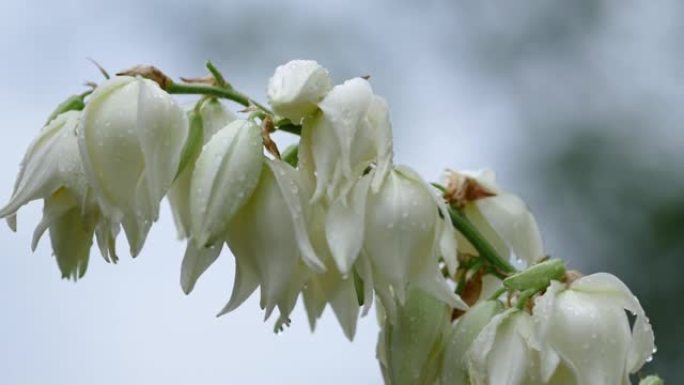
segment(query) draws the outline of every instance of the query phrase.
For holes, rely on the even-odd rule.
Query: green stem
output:
[[[171,94],[190,94],[207,95],[231,100],[243,106],[248,107],[253,105],[264,111],[264,112],[272,116],[272,112],[266,107],[251,99],[247,96],[233,89],[201,84],[186,84],[171,82],[166,87],[166,91]]]
[[[524,309],[527,304],[527,303],[532,296],[534,295],[539,291],[536,289],[528,289],[519,293],[516,305],[517,308],[521,310]]]
[[[273,116],[273,112],[265,106],[257,102],[240,92],[230,88],[200,84],[187,84],[171,82],[164,89],[171,94],[185,94],[204,95],[227,99],[246,107],[255,106],[267,115]],[[290,133],[297,135],[301,135],[301,126],[292,123],[287,120],[282,120],[282,123],[276,122],[274,127],[278,130]]]
[[[517,270],[506,260],[499,256],[497,252],[463,213],[452,207],[449,207],[449,212],[452,223],[473,246],[477,250],[481,257],[486,260],[495,268],[506,274],[515,273]]]

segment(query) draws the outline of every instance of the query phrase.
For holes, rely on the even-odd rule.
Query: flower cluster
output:
[[[353,338],[359,316],[367,314],[375,300],[381,329],[377,354],[386,384],[597,384],[626,384],[654,352],[653,332],[640,304],[625,285],[612,275],[601,273],[582,277],[566,270],[562,261],[547,259],[536,221],[522,199],[498,187],[492,172],[447,172],[444,184],[429,184],[410,168],[394,163],[390,116],[386,100],[375,94],[367,78],[357,77],[334,86],[327,70],[314,61],[296,60],[278,67],[268,83],[267,95],[272,111],[235,91],[210,64],[212,76],[191,87],[174,83],[158,70],[141,67],[107,80],[53,116],[25,154],[10,202],[0,212],[15,230],[17,210],[31,200],[44,199],[44,215],[35,232],[32,248],[47,229],[62,277],[77,279],[85,274],[94,237],[106,261],[117,262],[116,241],[122,228],[133,256],[139,255],[165,196],[169,200],[180,239],[187,241],[180,276],[182,291],[190,294],[200,277],[228,247],[236,262],[233,292],[220,315],[233,311],[259,288],[260,305],[268,319],[277,309],[276,331],[286,326],[300,295],[312,329],[329,304],[349,340]],[[298,145],[281,156],[269,133],[286,127],[302,136]],[[204,93],[195,105],[183,109],[170,93]],[[241,118],[222,104],[219,97],[230,98],[248,107]],[[637,317],[631,326],[626,310]]]

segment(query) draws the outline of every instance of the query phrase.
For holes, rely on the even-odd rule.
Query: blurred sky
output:
[[[623,260],[593,257],[614,252],[601,244],[601,214],[577,210],[590,200],[616,211],[617,222],[634,217],[584,191],[566,177],[574,169],[581,181],[598,185],[591,194],[631,178],[646,178],[628,182],[658,193],[654,199],[669,199],[684,191],[681,169],[684,60],[684,4],[673,0],[634,2],[584,0],[559,4],[542,1],[390,1],[364,2],[299,0],[290,2],[262,1],[66,1],[3,0],[0,4],[0,100],[3,134],[0,144],[0,200],[7,202],[22,154],[53,108],[67,96],[81,91],[83,81],[101,79],[87,57],[95,58],[112,73],[142,62],[157,65],[172,77],[203,75],[204,60],[212,59],[236,87],[262,101],[268,77],[276,66],[294,58],[314,58],[328,68],[337,83],[354,76],[369,75],[375,92],[389,99],[394,127],[396,159],[435,181],[445,168],[474,169],[491,166],[504,186],[523,195],[537,215],[550,254],[569,259],[573,267],[623,272],[645,291],[649,281],[639,280],[650,264],[635,259]],[[295,310],[292,328],[274,337],[271,322],[264,323],[255,298],[230,315],[217,320],[213,315],[225,304],[232,286],[233,261],[226,252],[187,298],[177,284],[184,245],[178,241],[166,206],[141,255],[135,260],[125,257],[127,248],[122,236],[119,249],[124,258],[117,266],[107,265],[93,251],[88,273],[78,284],[61,280],[46,238],[32,255],[29,238],[40,217],[41,203],[32,204],[20,212],[18,234],[0,228],[0,270],[6,273],[0,284],[0,384],[168,384],[197,383],[376,384],[381,382],[374,351],[377,328],[373,315],[361,320],[354,343],[347,342],[329,310],[312,336],[301,308]],[[660,285],[669,296],[664,305],[681,296],[670,266],[664,266]],[[683,355],[674,349],[662,354],[663,370],[673,374]],[[600,174],[592,158],[598,154],[620,161],[603,163]],[[675,336],[655,334],[657,338],[682,342],[680,330],[670,327]],[[560,154],[575,154],[566,166]],[[626,234],[617,233],[613,245]],[[649,178],[659,174],[658,185]]]

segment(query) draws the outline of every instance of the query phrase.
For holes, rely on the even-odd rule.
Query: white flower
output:
[[[111,79],[101,84],[90,97],[83,114],[79,128],[79,147],[89,185],[94,189],[98,202],[106,216],[116,223],[121,222],[129,242],[131,254],[135,256],[140,252],[152,223],[157,220],[160,201],[171,185],[177,173],[182,151],[188,134],[187,116],[170,95],[163,91],[155,82],[146,79],[121,76]]]
[[[195,163],[195,167],[192,173],[190,197],[191,233],[198,246],[207,246],[221,241],[232,217],[249,198],[256,187],[261,173],[263,153],[260,128],[253,122],[244,120],[236,120],[221,129],[209,139]]]
[[[11,228],[16,229],[16,211],[31,200],[44,199],[43,217],[35,231],[31,247],[34,251],[44,231],[49,230],[53,251],[64,278],[81,278],[86,271],[93,234],[96,230],[103,257],[116,261],[114,244],[117,228],[110,225],[93,202],[86,180],[78,149],[76,129],[81,115],[81,111],[70,111],[59,115],[44,128],[28,149],[22,162],[21,167],[10,202],[0,210],[0,217],[7,217]]]
[[[598,273],[578,279],[567,287],[556,281],[552,282],[545,294],[536,300],[534,315],[540,337],[544,343],[542,372],[545,380],[551,377],[559,364],[566,366],[575,379],[574,384],[610,385],[619,384],[629,384],[629,374],[638,371],[645,362],[649,360],[655,349],[653,331],[641,305],[626,286],[615,276],[605,273]],[[625,309],[636,316],[632,329]]]
[[[468,308],[447,284],[439,268],[439,256],[443,258],[452,273],[457,269],[455,234],[451,222],[442,218],[449,218],[446,206],[431,188],[417,174],[404,167],[398,167],[387,174],[377,192],[372,192],[371,183],[373,173],[364,176],[354,185],[346,204],[338,199],[329,210],[326,222],[327,239],[333,256],[341,273],[345,276],[360,256],[359,265],[365,284],[374,286],[391,318],[394,299],[395,295],[400,303],[404,302],[406,286],[411,283],[454,307],[464,309]]]
[[[484,301],[474,306],[463,315],[452,325],[451,330],[446,340],[443,363],[442,376],[442,383],[452,385],[470,385],[466,356],[466,353],[480,332],[490,321],[495,315],[503,311],[503,305],[498,301]]]
[[[496,184],[494,173],[490,170],[473,173],[463,173],[464,177],[471,178],[479,185],[494,195],[480,198],[466,204],[463,210],[468,218],[475,224],[478,229],[502,256],[509,256],[509,254],[529,264],[534,264],[544,257],[543,243],[537,223],[526,204],[516,195],[504,191]],[[467,253],[477,253],[466,239],[459,244]]]
[[[541,385],[539,369],[539,342],[536,341],[534,333],[534,324],[531,316],[527,312],[513,308],[494,316],[474,340],[467,352],[467,358],[470,380],[473,385]]]
[[[381,97],[374,95],[369,83],[361,78],[355,78],[333,88],[319,104],[321,111],[304,121],[300,146],[300,167],[311,180],[315,180],[314,202],[326,197],[330,203],[340,195],[344,198],[354,183],[372,163],[376,164],[377,172],[373,186],[376,191],[385,174],[389,171],[393,157],[391,126],[387,104]]]
[[[190,134],[182,156],[188,156],[185,167],[179,173],[168,192],[168,200],[171,207],[179,238],[183,239],[189,237],[191,224],[190,213],[190,196],[192,175],[196,160],[199,155],[202,146],[207,143],[212,136],[221,129],[236,119],[235,115],[216,99],[208,99],[201,102],[198,117],[194,110],[190,112]]]
[[[306,187],[297,171],[282,161],[272,160],[265,160],[257,188],[244,206],[236,213],[227,230],[227,242],[235,257],[236,265],[236,274],[233,291],[229,302],[221,312],[223,314],[232,311],[248,298],[257,287],[261,285],[261,306],[265,308],[267,318],[277,306],[281,314],[277,326],[288,322],[287,317],[291,311],[307,276],[307,269],[303,269],[304,265],[316,272],[323,272],[325,267],[316,254],[310,238],[306,220],[309,216]]]
[[[318,108],[317,104],[321,101],[332,87],[328,71],[315,61],[309,60],[293,60],[276,68],[274,75],[269,79],[267,93],[268,100],[276,114],[284,117],[296,124],[300,123],[302,119],[314,113]]]

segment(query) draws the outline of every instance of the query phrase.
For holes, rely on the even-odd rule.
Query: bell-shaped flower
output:
[[[183,239],[189,237],[191,229],[190,208],[190,201],[191,181],[195,163],[203,145],[207,143],[212,136],[221,129],[236,119],[235,115],[219,101],[215,99],[206,99],[201,101],[199,107],[189,112],[190,133],[182,155],[188,159],[181,159],[179,172],[168,193],[168,200],[171,207],[179,238]]]
[[[188,133],[188,121],[185,113],[169,94],[162,90],[157,83],[148,79],[120,76],[106,81],[99,86],[91,96],[84,110],[79,129],[79,147],[89,185],[93,188],[98,202],[107,217],[123,225],[133,257],[140,252],[152,223],[157,220],[160,202],[175,178]]]
[[[449,181],[448,194],[453,201],[461,206],[464,213],[499,253],[505,256],[511,256],[530,264],[536,263],[545,256],[542,239],[536,220],[525,203],[516,195],[503,191],[496,183],[494,174],[490,169],[473,173],[463,173],[449,172],[448,177]],[[462,251],[469,254],[478,254],[465,238],[459,238]]]
[[[536,340],[534,332],[535,326],[530,314],[522,310],[511,308],[493,317],[490,321],[479,333],[466,353],[470,382],[475,385],[541,385],[547,383],[541,381],[539,368],[540,364],[540,343]]]
[[[431,295],[415,287],[410,287],[407,291],[406,300],[403,305],[398,304],[396,319],[392,321],[386,317],[381,322],[381,332],[379,336],[378,346],[379,358],[389,384],[399,385],[433,384],[438,380],[442,361],[442,356],[445,338],[449,330],[451,311],[450,307],[432,297]]]
[[[254,122],[245,120],[235,120],[213,134],[204,146],[193,167],[188,188],[188,202],[191,236],[188,241],[181,272],[181,286],[186,294],[191,292],[197,279],[219,256],[229,224],[236,213],[250,198],[258,183],[262,169],[263,157],[260,129]]]
[[[327,70],[315,61],[311,60],[293,60],[276,68],[274,75],[269,79],[267,91],[268,101],[276,114],[288,119],[298,125],[302,119],[313,114],[318,108],[318,104],[333,87]]]
[[[26,152],[15,184],[13,196],[8,204],[0,210],[0,217],[8,218],[8,222],[12,230],[16,229],[16,211],[31,200],[44,199],[43,218],[35,230],[32,245],[34,251],[44,231],[49,230],[53,251],[64,278],[81,278],[86,271],[93,234],[96,230],[103,257],[117,261],[114,245],[117,229],[111,227],[92,200],[92,192],[88,187],[79,153],[76,133],[81,111],[70,111],[59,115],[48,123]]]
[[[333,88],[319,104],[321,111],[304,120],[299,153],[300,167],[309,178],[315,182],[315,191],[311,201],[317,201],[325,197],[329,203],[341,196],[344,201],[351,187],[370,165],[374,163],[377,170],[373,185],[374,190],[378,189],[382,180],[391,167],[393,153],[391,127],[387,105],[381,97],[374,95],[369,83],[361,78],[355,78]]]
[[[467,358],[466,354],[474,341],[481,331],[490,321],[495,316],[503,311],[503,306],[501,302],[494,300],[487,300],[479,303],[471,308],[454,323],[446,339],[441,379],[443,384],[456,385],[470,385],[468,371]]]
[[[450,272],[454,272],[457,268],[455,234],[451,222],[442,218],[449,218],[446,206],[431,187],[409,168],[397,167],[387,174],[377,192],[373,192],[371,186],[374,172],[364,176],[354,185],[346,205],[338,200],[329,210],[326,222],[327,240],[336,263],[343,275],[349,273],[352,265],[359,259],[359,266],[367,265],[361,270],[365,283],[373,285],[391,317],[394,299],[388,298],[396,296],[400,303],[404,302],[406,286],[410,283],[454,307],[467,310],[467,305],[455,294],[442,275],[439,263],[440,256],[445,262]]]
[[[637,299],[619,279],[609,273],[597,273],[577,279],[567,287],[557,281],[553,281],[545,294],[537,299],[534,308],[534,316],[539,336],[544,343],[542,371],[545,380],[551,377],[560,365],[566,366],[575,380],[569,384],[590,384],[594,385],[629,384],[629,374],[637,372],[645,362],[649,361],[655,350],[653,333],[650,323]],[[632,328],[626,310],[636,316]]]
[[[285,162],[277,160],[265,160],[257,188],[247,202],[235,215],[228,226],[226,240],[235,258],[236,266],[236,274],[232,295],[221,314],[232,311],[248,298],[257,287],[261,286],[261,305],[266,311],[267,318],[277,306],[281,314],[276,326],[289,322],[287,318],[295,304],[300,291],[307,277],[308,269],[303,269],[304,265],[315,272],[323,272],[325,267],[315,252],[309,233],[306,221],[310,214],[307,203],[310,191],[306,191],[306,184],[302,182],[300,174]]]

